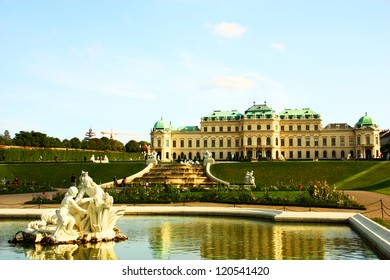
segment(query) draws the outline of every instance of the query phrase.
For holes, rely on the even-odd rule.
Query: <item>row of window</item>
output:
[[[233,127],[229,126],[226,127],[220,126],[218,131],[221,132],[225,132],[225,128],[226,128],[226,132],[231,132]],[[210,132],[216,132],[217,128],[213,126],[211,127],[212,128],[206,126],[202,128],[204,132],[208,132],[210,128]],[[247,131],[252,131],[250,130],[254,129],[256,128],[251,126],[253,125],[247,125],[246,128]],[[296,125],[296,127],[295,131],[302,131],[302,125]],[[294,127],[293,125],[289,125],[288,127],[288,131],[294,131]],[[266,130],[271,130],[271,126],[272,125],[269,124],[265,125]],[[306,131],[310,131],[311,125],[305,125]],[[258,124],[256,127],[257,130],[262,130],[262,125]],[[320,130],[318,125],[314,125],[314,130],[316,131]],[[240,131],[238,126],[234,126],[234,131],[236,132]],[[281,126],[281,131],[286,131],[284,125]],[[278,130],[278,125],[276,125],[274,130]],[[244,131],[244,127],[242,125],[241,127],[241,131]]]
[[[287,138],[289,139],[281,138],[281,146],[287,146],[292,147],[296,146],[299,147],[303,146],[304,143],[306,147],[315,146],[319,146],[320,138],[316,137],[313,139],[309,137],[303,138],[305,139],[299,138]],[[330,137],[330,144],[328,141],[328,137],[321,137],[323,147],[329,146],[346,146],[346,136],[339,136],[337,144],[337,137]],[[236,147],[244,146],[244,139],[234,138],[236,139],[226,139],[226,144],[224,139],[219,139],[219,147],[233,147],[233,145]],[[246,141],[245,145],[250,146],[255,145],[260,146],[264,144],[268,146],[272,145],[271,137],[267,137],[265,143],[262,143],[262,138],[258,137],[254,142],[250,136]],[[187,147],[190,148],[194,147],[199,148],[201,147],[201,140],[199,139],[194,140],[190,139],[187,142]],[[211,138],[209,147],[209,139],[203,139],[203,146],[204,148],[217,146],[217,140]],[[353,137],[349,137],[349,146],[354,146],[355,141]],[[365,138],[365,144],[370,145],[371,141],[370,135]],[[180,148],[185,148],[185,140],[180,140]],[[275,138],[274,146],[279,146],[279,138]],[[361,145],[361,138],[359,135],[357,138],[357,145]],[[177,146],[177,140],[173,140],[172,145],[175,149]],[[157,147],[161,147],[161,140],[157,139]],[[169,147],[169,140],[166,140],[166,147]],[[378,138],[376,138],[376,142],[379,142]]]
[[[323,151],[320,155],[319,151],[302,151],[289,151],[287,159],[316,159],[320,158],[326,159],[347,158],[351,158],[355,157],[354,151],[349,151],[349,153],[343,150],[338,152],[334,150],[332,151]],[[253,158],[252,152],[248,152],[245,156],[243,152],[240,153],[238,152],[231,153],[233,152],[225,152],[221,151],[218,153],[211,151],[211,154],[213,158],[221,160],[227,159],[228,160],[235,160],[247,158]],[[175,151],[172,155],[172,159],[175,160],[179,158],[182,159],[191,159],[191,160],[195,159],[199,160],[201,159],[200,152],[192,153],[191,152],[187,154],[183,153],[177,154]],[[265,156],[261,154],[257,154],[255,158]],[[285,152],[281,152],[281,155],[286,158]],[[167,152],[166,156],[169,160],[169,155]],[[269,158],[271,157],[270,153],[267,153]],[[361,154],[361,151],[357,151],[358,154]]]

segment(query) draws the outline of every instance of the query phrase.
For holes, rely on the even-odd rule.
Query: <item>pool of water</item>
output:
[[[33,259],[90,260],[94,259],[103,260],[202,260],[206,259],[223,260],[243,259],[248,260],[287,260],[291,259],[304,260],[335,260],[380,259],[364,240],[347,225],[331,224],[311,224],[277,223],[268,221],[240,218],[180,216],[125,216],[118,220],[117,226],[129,239],[122,242],[107,242],[99,244],[75,245],[63,245],[43,247],[39,245],[24,247],[7,243],[17,231],[25,228],[29,221],[23,220],[0,220],[0,260],[16,260]]]

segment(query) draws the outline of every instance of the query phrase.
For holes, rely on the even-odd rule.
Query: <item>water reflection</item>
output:
[[[39,244],[37,244],[23,248],[25,255],[28,259],[49,260],[116,260],[118,259],[115,253],[114,248],[115,242],[101,242],[103,243],[91,244],[82,244],[78,245],[74,244],[54,245],[50,246],[42,246]]]
[[[235,218],[160,216],[141,216],[133,217],[122,217],[117,224],[123,234],[130,238],[125,241],[117,243],[113,242],[81,245],[64,245],[43,247],[39,245],[24,248],[4,243],[4,232],[13,232],[8,238],[22,228],[10,229],[0,221],[0,227],[9,229],[0,232],[0,259],[81,260],[112,260],[121,259],[125,260],[138,259],[266,259],[278,260],[289,259],[321,260],[326,259],[379,259],[376,255],[367,245],[349,226],[329,224],[307,224],[277,223],[249,219]]]

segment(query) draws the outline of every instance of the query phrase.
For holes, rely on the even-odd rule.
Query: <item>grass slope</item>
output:
[[[211,171],[216,177],[234,184],[243,183],[246,172],[253,170],[256,181],[256,185],[265,187],[298,184],[307,184],[311,181],[325,180],[331,185],[335,185],[339,189],[356,189],[367,190],[390,194],[390,162],[370,161],[320,161],[318,162],[255,162],[233,163],[224,163],[216,164],[211,167]]]
[[[146,167],[145,162],[114,162],[101,164],[97,163],[85,162],[87,163],[36,163],[14,164],[0,164],[0,178],[7,177],[12,181],[17,175],[22,183],[30,183],[33,181],[41,185],[45,185],[55,187],[69,187],[72,173],[78,178],[82,170],[90,172],[89,174],[97,184],[113,181],[114,175],[119,179],[136,173]]]

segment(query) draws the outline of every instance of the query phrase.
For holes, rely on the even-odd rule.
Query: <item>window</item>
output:
[[[314,128],[316,131],[320,129],[319,128],[318,125],[315,125]]]
[[[331,144],[332,146],[336,146],[336,137],[332,137],[331,140]]]
[[[324,151],[323,154],[323,158],[327,158],[327,151]]]
[[[157,142],[157,147],[161,147],[161,140],[159,138]]]
[[[291,137],[289,140],[289,146],[292,147],[293,145],[293,140]]]
[[[223,132],[223,127],[220,127],[219,130],[221,132]]]
[[[261,125],[257,125],[257,130],[261,130]]]
[[[314,146],[319,146],[319,140],[316,136],[314,139]]]
[[[306,129],[307,131],[310,130],[310,125],[306,125]]]
[[[247,129],[248,130],[250,131],[252,129],[250,124],[249,126],[248,124]]]
[[[199,148],[200,146],[200,141],[198,138],[196,141],[196,147]]]
[[[369,145],[371,144],[370,137],[368,134],[366,137],[366,144]]]
[[[192,140],[188,140],[188,147],[190,147],[191,149],[192,145]]]
[[[266,141],[266,145],[271,145],[271,138],[269,137],[267,137]]]
[[[289,131],[292,131],[293,130],[293,126],[291,125],[289,125]]]
[[[340,138],[340,146],[345,146],[345,138],[346,137],[342,136]]]
[[[212,132],[215,132],[215,127],[212,127]]]
[[[207,127],[204,127],[204,132],[207,132]]]
[[[302,152],[300,151],[298,151],[298,157],[299,159],[302,158]]]
[[[231,132],[231,127],[229,127],[231,126],[227,127],[227,131],[230,132]]]
[[[235,128],[236,133],[237,132],[239,131],[239,127],[237,125]]]
[[[223,159],[223,152],[220,152],[219,157],[221,159]]]
[[[306,139],[306,146],[309,147],[310,145],[310,139],[308,136]]]
[[[323,139],[323,146],[327,146],[327,139],[325,136]]]
[[[182,147],[183,149],[184,145],[184,140],[180,140],[180,147]]]
[[[298,125],[297,128],[298,131],[301,131],[301,125]]]
[[[278,146],[279,145],[279,141],[277,137],[275,140],[275,145]]]
[[[227,147],[231,147],[231,139],[227,139]]]
[[[306,158],[309,159],[310,157],[310,151],[306,151]]]
[[[284,126],[281,126],[281,131],[284,131]]]
[[[261,139],[259,136],[257,139],[257,146],[261,146]]]
[[[319,157],[319,152],[317,151],[315,151],[315,158],[318,159]]]
[[[357,136],[357,145],[361,145],[361,137],[359,136]]]
[[[223,147],[223,139],[220,139],[219,142],[219,147]]]
[[[268,131],[269,130],[271,129],[271,125],[268,125],[266,126]]]
[[[235,146],[238,147],[239,147],[239,139],[237,139],[239,138],[235,139]]]
[[[208,146],[208,145],[207,141],[208,143],[207,139],[204,139],[204,144],[203,145],[206,149]]]
[[[303,139],[299,138],[297,140],[297,146],[302,146],[302,140]]]
[[[247,145],[250,146],[252,145],[252,139],[249,137],[247,141]]]
[[[354,145],[354,138],[353,137],[349,137],[349,145],[352,146]]]
[[[176,147],[176,140],[173,140],[173,147]]]
[[[215,147],[215,140],[213,138],[211,141],[211,147]]]
[[[291,150],[289,153],[289,158],[291,158],[292,160],[293,156],[293,152]]]
[[[284,148],[285,144],[285,139],[283,139],[285,138],[281,139],[281,146],[283,146]]]

